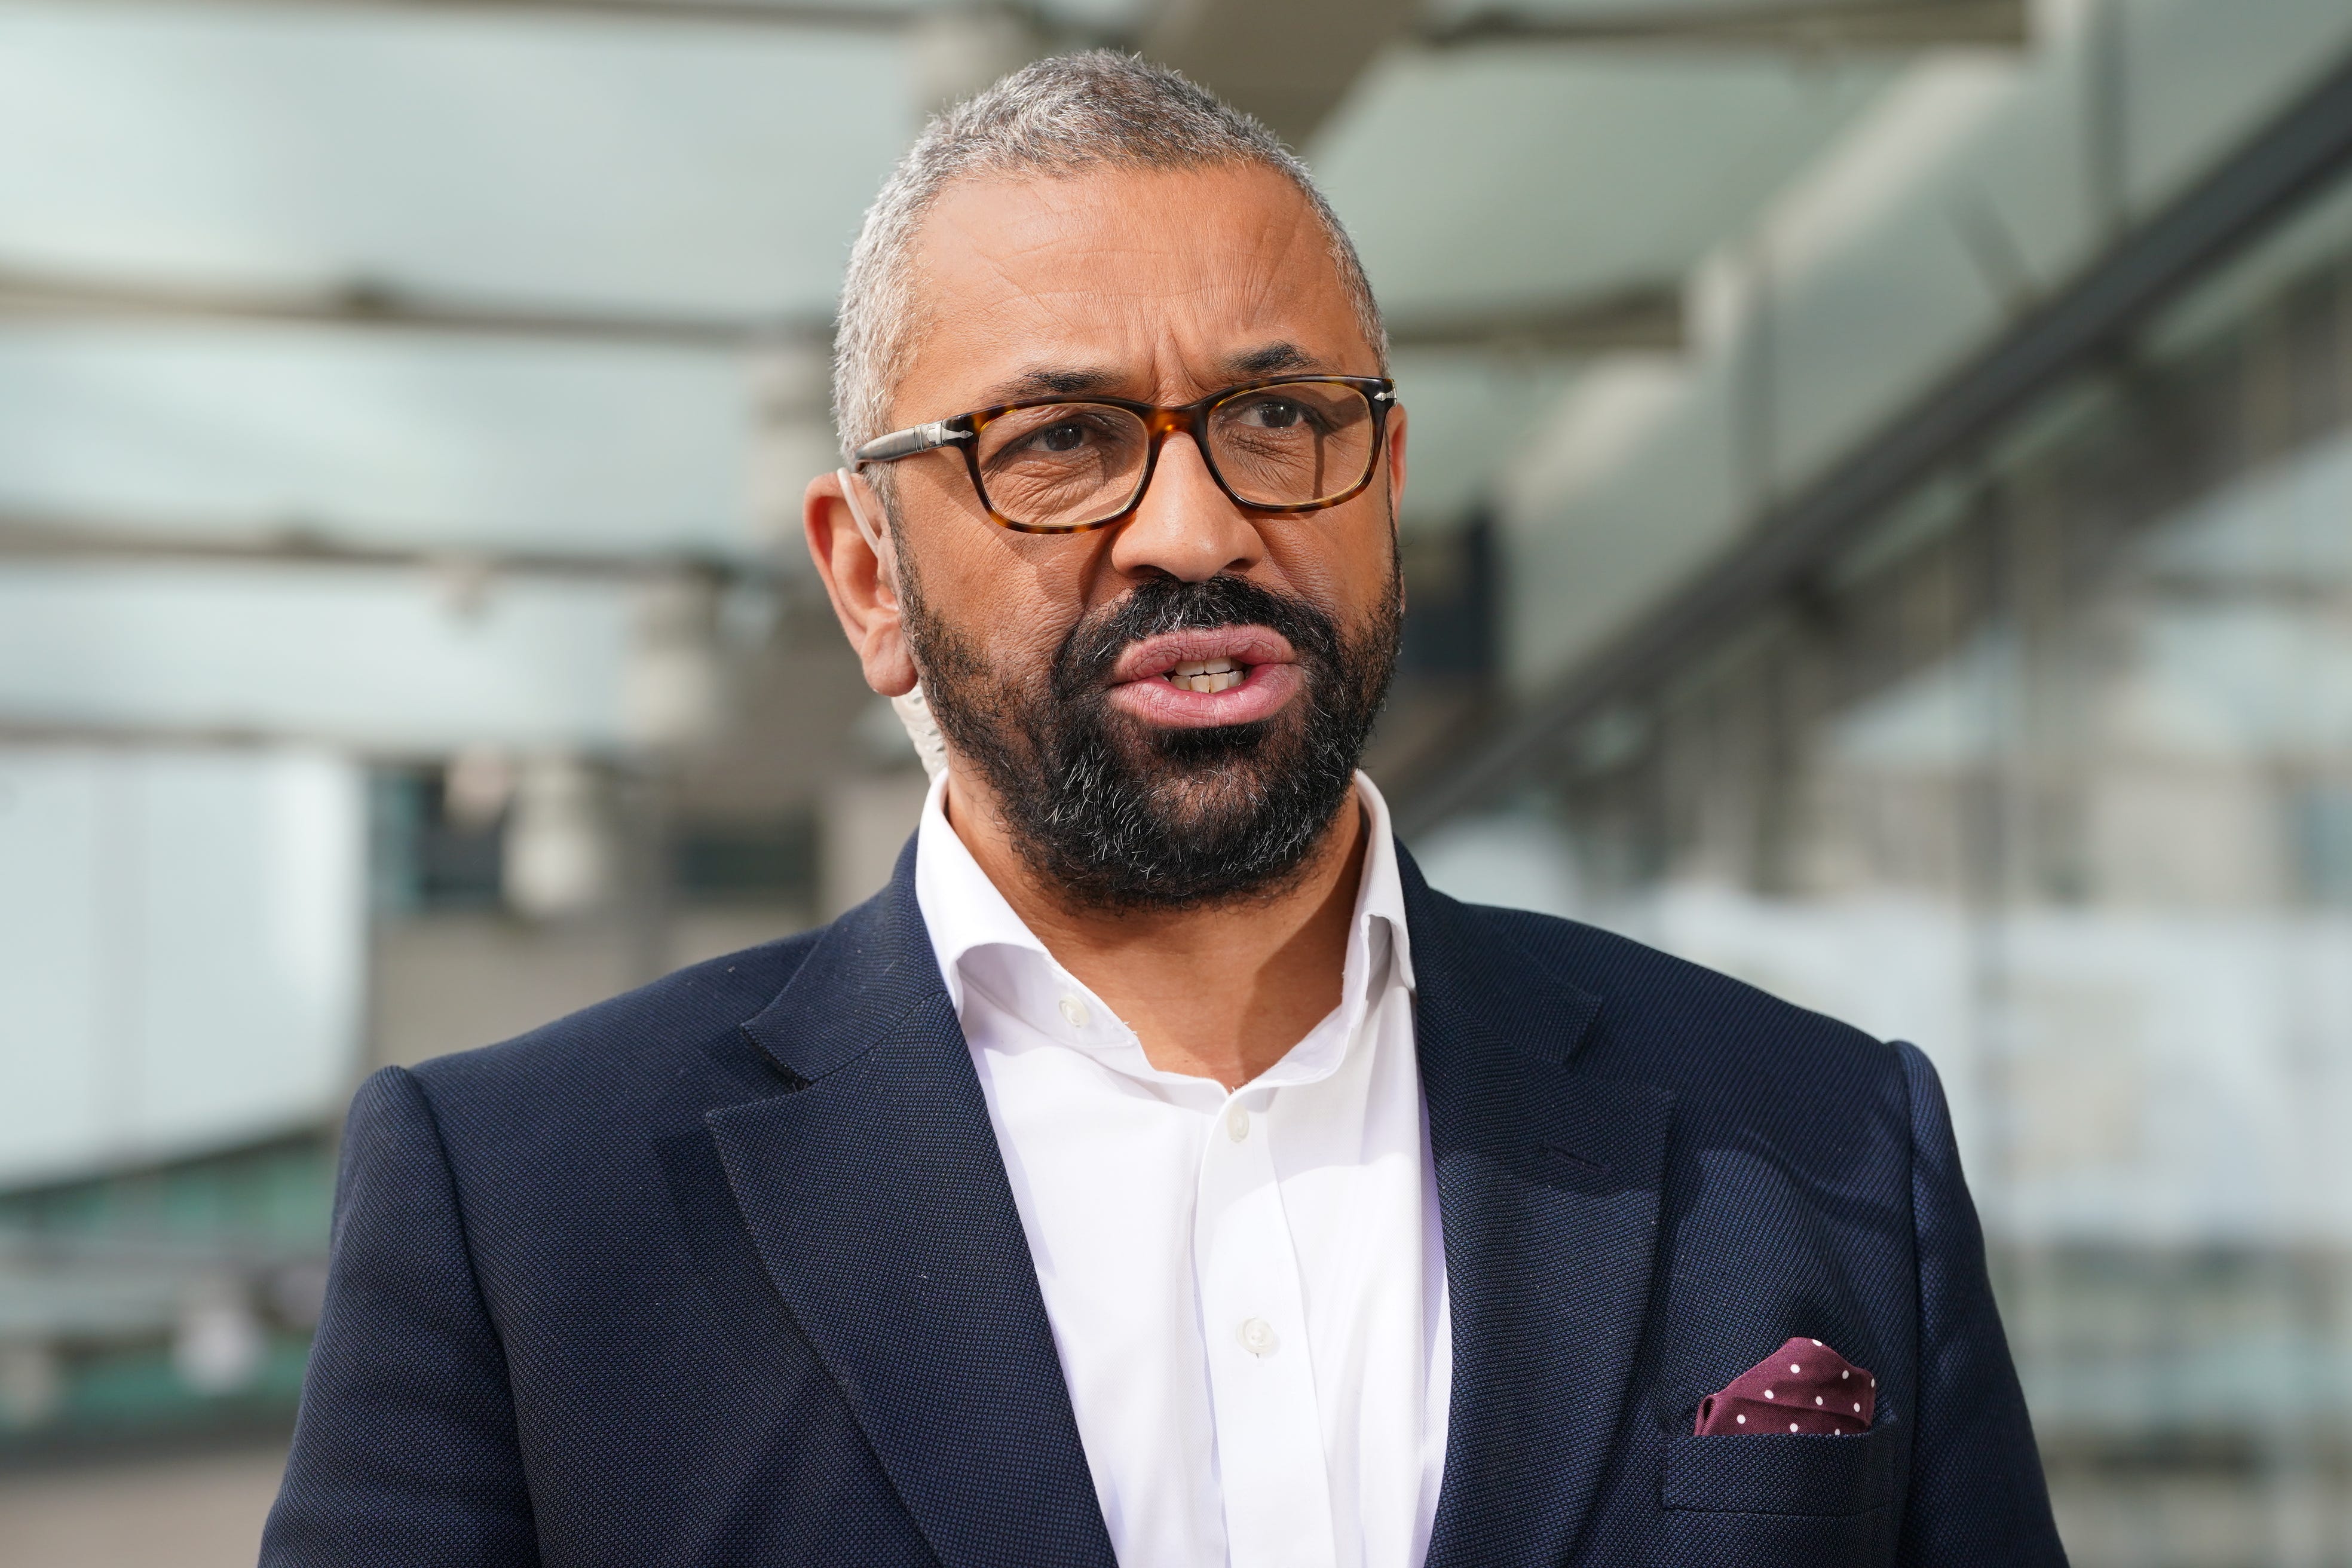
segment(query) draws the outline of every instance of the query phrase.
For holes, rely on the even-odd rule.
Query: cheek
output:
[[[957,547],[933,548],[928,541],[920,557],[920,588],[929,616],[984,658],[991,667],[1008,671],[1027,663],[1045,668],[1075,618],[1075,586],[1066,581],[1068,574],[1028,558],[1033,552],[1005,542],[1018,540],[992,528],[975,542],[968,538]]]
[[[1344,517],[1325,524],[1318,520],[1327,514],[1308,514],[1309,528],[1286,532],[1277,541],[1269,541],[1268,560],[1280,574],[1282,588],[1326,609],[1344,626],[1360,626],[1381,615],[1394,591],[1395,562],[1390,527],[1383,511],[1369,508],[1360,513],[1351,506]]]

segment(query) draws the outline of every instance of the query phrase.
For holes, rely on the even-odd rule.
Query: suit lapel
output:
[[[769,1274],[943,1564],[1113,1564],[1020,1221],[968,1051],[940,979],[913,896],[911,845],[889,890],[830,930],[793,981],[745,1031],[807,1087],[788,1095],[713,1111],[708,1118],[737,1202]],[[1419,995],[1417,1029],[1452,1304],[1454,1371],[1445,1465],[1428,1568],[1557,1563],[1573,1549],[1613,1447],[1649,1292],[1673,1097],[1655,1087],[1574,1070],[1571,1055],[1601,1004],[1516,952],[1500,952],[1402,857]]]
[[[708,1118],[738,1205],[769,1274],[807,1340],[835,1379],[870,1444],[942,1564],[1112,1564],[1112,1558],[1025,1239],[968,1049],[941,984],[913,893],[911,842],[888,890],[829,930],[790,984],[745,1030],[806,1087],[782,1097],[719,1110]]]
[[[1557,1563],[1573,1550],[1612,1451],[1649,1295],[1673,1097],[1659,1088],[1575,1070],[1570,1058],[1601,1007],[1598,999],[1548,974],[1524,952],[1496,951],[1491,932],[1471,931],[1463,906],[1433,894],[1407,859],[1402,862],[1418,993],[1417,1040],[1437,1180],[1453,1327],[1453,1384],[1444,1470],[1428,1560],[1429,1568],[1492,1568],[1504,1563]]]

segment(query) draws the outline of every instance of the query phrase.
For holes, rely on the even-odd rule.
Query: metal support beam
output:
[[[1738,542],[1632,632],[1571,670],[1549,694],[1523,709],[1459,768],[1435,779],[1401,804],[1399,821],[1409,834],[1493,798],[1562,753],[1585,722],[1625,700],[1648,695],[1675,670],[1771,605],[1809,591],[1828,563],[1942,467],[1980,447],[2010,420],[2071,375],[2125,352],[2136,329],[2352,167],[2352,60],[2348,58],[2163,211],[2124,237],[2101,258],[1800,493],[1762,518]]]
[[[1419,36],[1425,44],[1441,48],[1500,44],[1696,46],[1817,51],[1851,50],[1913,50],[1942,47],[2023,47],[2031,38],[2028,0],[1769,0],[1760,4],[1735,5],[1677,4],[1609,11],[1538,14],[1497,7],[1426,27]]]
[[[829,316],[727,318],[592,310],[520,303],[459,300],[369,282],[307,294],[67,277],[0,265],[0,325],[22,321],[112,320],[303,325],[341,329],[570,341],[729,353],[793,342],[829,350],[832,327]],[[1401,349],[1591,354],[1624,349],[1673,349],[1684,342],[1683,306],[1678,284],[1635,284],[1594,298],[1403,317],[1391,326],[1391,340]]]
[[[807,0],[257,0],[261,3],[326,12],[368,10],[449,15],[500,15],[767,27],[813,28],[860,32],[896,32],[938,6],[925,4],[891,5],[827,4]],[[254,4],[257,0],[179,0],[183,5]]]
[[[639,583],[689,574],[722,581],[772,583],[786,574],[778,568],[752,560],[679,553],[651,555],[376,544],[341,540],[314,526],[267,526],[238,530],[163,529],[112,519],[14,510],[0,511],[0,564],[34,561],[110,562],[122,563],[299,565],[412,570],[436,574],[458,587],[516,575]]]
[[[1686,342],[1684,295],[1679,283],[1655,282],[1633,285],[1587,299],[1446,313],[1402,313],[1390,324],[1390,340],[1395,349],[1574,355],[1628,351],[1674,351]]]
[[[969,0],[969,8],[1014,18],[1055,47],[1107,46],[1140,49],[1212,82],[1218,76],[1234,82],[1235,102],[1254,94],[1277,129],[1317,123],[1384,42],[1404,37],[1441,48],[1507,44],[1689,46],[1781,49],[1914,49],[1942,47],[2021,47],[2030,40],[2029,0],[1764,0],[1739,7],[1682,3],[1549,15],[1499,5],[1420,26],[1412,18],[1418,6],[1396,0],[1172,0],[1142,37],[1080,26],[1027,0]],[[911,0],[895,5],[824,4],[820,0],[177,0],[183,5],[272,4],[292,10],[491,16],[857,32],[898,32],[968,7],[955,0]]]
[[[0,265],[0,321],[104,319],[276,323],[520,338],[599,342],[625,345],[730,352],[781,340],[830,342],[830,315],[758,320],[590,310],[448,299],[364,280],[314,292],[208,288],[171,283],[75,278]]]

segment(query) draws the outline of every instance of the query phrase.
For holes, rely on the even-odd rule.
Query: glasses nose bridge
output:
[[[1149,449],[1144,483],[1147,487],[1156,470],[1166,439],[1179,433],[1188,436],[1192,441],[1203,465],[1221,489],[1224,483],[1208,449],[1206,438],[1206,420],[1211,400],[1187,405],[1154,407],[1143,416],[1149,437]],[[1136,500],[1139,505],[1142,492],[1139,487]]]
[[[1199,445],[1206,409],[1204,405],[1153,407],[1144,418],[1155,449],[1169,437],[1179,432],[1191,436]]]

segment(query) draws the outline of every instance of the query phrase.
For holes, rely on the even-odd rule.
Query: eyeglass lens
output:
[[[979,432],[976,453],[987,500],[999,514],[1025,526],[1044,529],[1077,528],[1117,515],[1135,500],[1150,449],[1149,428],[1140,415],[1114,405],[1073,402],[1014,409],[991,421]],[[1345,494],[1363,482],[1371,466],[1376,425],[1370,402],[1351,385],[1293,384],[1240,393],[1213,406],[1202,425],[1210,460],[1235,498],[1245,505],[1281,507],[1307,505]]]

